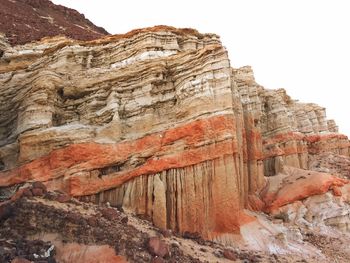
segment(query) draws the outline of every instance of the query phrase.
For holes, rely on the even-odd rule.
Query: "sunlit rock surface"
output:
[[[250,67],[232,69],[227,53],[216,34],[201,34],[194,30],[159,26],[130,32],[124,35],[109,36],[93,41],[75,41],[60,36],[21,46],[10,47],[5,40],[0,39],[0,48],[3,52],[0,62],[0,187],[10,187],[30,181],[41,181],[51,190],[57,189],[84,200],[121,207],[149,219],[158,227],[171,229],[181,233],[199,233],[202,237],[230,243],[246,224],[256,224],[257,218],[244,209],[272,211],[314,195],[324,194],[328,191],[346,185],[347,181],[329,174],[315,173],[300,181],[293,177],[294,185],[273,189],[269,188],[280,175],[291,176],[291,169],[311,169],[311,159],[320,153],[329,152],[349,158],[349,139],[344,135],[338,134],[336,124],[326,119],[325,109],[315,104],[299,103],[288,96],[285,90],[269,90],[256,83]]]

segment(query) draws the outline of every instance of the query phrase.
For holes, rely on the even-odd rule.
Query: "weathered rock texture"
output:
[[[244,67],[242,68],[233,70],[233,75],[235,79],[244,109],[245,116],[253,116],[251,122],[246,122],[245,126],[248,130],[247,142],[250,137],[257,138],[262,138],[258,144],[262,149],[254,150],[254,152],[263,151],[262,155],[264,160],[264,172],[265,176],[274,175],[281,171],[283,165],[287,165],[299,168],[308,169],[309,154],[317,154],[323,152],[331,152],[342,155],[349,156],[349,141],[347,136],[337,133],[338,129],[333,120],[327,120],[325,109],[313,103],[300,103],[290,98],[284,89],[272,90],[268,90],[257,84],[254,79],[253,73],[250,67]],[[250,147],[254,147],[255,143],[250,143]]]
[[[103,28],[96,26],[77,11],[60,5],[56,5],[48,0],[0,0],[0,32],[4,32],[12,45],[19,44],[23,44],[46,37],[60,35],[64,35],[73,39],[86,40],[96,39],[108,34]]]
[[[0,212],[0,241],[1,247],[0,262],[9,262],[16,257],[26,258],[32,262],[55,262],[72,263],[99,262],[104,263],[113,262],[117,263],[134,262],[151,262],[154,257],[148,250],[146,246],[150,234],[136,228],[143,223],[137,220],[128,223],[128,216],[115,209],[84,204],[74,200],[63,203],[53,200],[55,193],[49,191],[45,196],[37,197],[20,197],[15,201],[0,204],[0,211],[5,209],[11,212],[5,216]],[[169,247],[171,254],[166,256],[168,260],[172,260],[176,262],[200,262],[188,255],[184,255],[184,251],[178,247]]]
[[[167,262],[191,263],[230,262],[223,258],[228,256],[228,251],[223,245],[189,235],[185,238],[174,235],[169,231],[163,232],[146,221],[120,211],[114,208],[80,202],[74,198],[65,202],[58,202],[59,193],[47,192],[44,196],[28,197],[17,195],[16,200],[0,203],[0,245],[1,249],[0,262],[8,263],[29,262],[41,263],[45,262],[80,263],[123,263],[128,262],[132,263]],[[272,262],[276,256],[260,251],[249,251],[232,246],[229,254],[238,261],[257,262]],[[279,255],[278,259],[285,263],[291,256],[287,255]],[[305,256],[300,254],[292,256],[292,262],[300,260]],[[37,187],[28,185],[25,189],[33,192]]]
[[[246,207],[262,209],[265,205],[257,195],[267,182],[263,175],[271,176],[283,171],[285,165],[300,168],[308,168],[308,161],[311,155],[326,151],[349,156],[349,141],[346,136],[338,134],[334,122],[326,120],[325,109],[314,104],[303,104],[291,99],[284,90],[268,90],[257,84],[249,67],[232,70],[226,51],[216,34],[201,34],[194,30],[159,26],[87,42],[75,41],[64,38],[53,38],[22,46],[10,47],[4,44],[4,54],[0,61],[0,170],[0,186],[7,187],[31,181],[42,181],[52,190],[58,189],[85,200],[120,206],[151,219],[159,228],[169,228],[182,233],[198,233],[207,238],[227,241],[241,226],[255,219],[244,212]]]

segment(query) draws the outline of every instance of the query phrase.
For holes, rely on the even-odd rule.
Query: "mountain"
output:
[[[89,40],[96,39],[105,35],[109,35],[107,31],[100,27],[96,26],[77,11],[60,5],[56,5],[48,0],[0,0],[0,32],[5,33],[11,45],[23,44],[46,37],[60,35],[64,35],[71,38],[81,40]]]
[[[18,235],[30,243],[29,236],[55,232],[55,238],[46,234],[42,241],[53,243],[59,256],[66,250],[56,241],[113,247],[115,228],[104,227],[127,216],[137,230],[137,238],[129,242],[128,231],[116,235],[125,242],[119,243],[112,254],[130,262],[162,262],[201,262],[210,255],[201,255],[200,245],[206,251],[212,251],[217,261],[245,259],[255,262],[268,262],[276,258],[284,262],[295,262],[304,258],[311,262],[349,261],[350,190],[349,178],[350,162],[350,143],[348,137],[339,133],[335,121],[327,119],[325,108],[312,103],[300,103],[289,96],[285,90],[269,90],[255,82],[252,67],[232,68],[227,52],[217,34],[203,34],[194,29],[179,29],[167,26],[137,29],[125,34],[105,36],[95,40],[84,41],[58,36],[12,47],[3,36],[0,43],[3,52],[0,63],[0,193],[4,201],[0,206],[0,221],[6,226],[0,234],[19,242]],[[50,213],[45,221],[39,213],[51,207],[65,211],[67,215],[55,221],[56,216]],[[150,233],[135,216],[150,221],[156,228],[156,233]],[[81,225],[90,225],[92,230],[80,241]],[[15,227],[24,215],[30,219],[30,225]],[[70,234],[61,234],[59,229],[51,225],[66,225]],[[195,240],[195,248],[186,250],[185,239]],[[92,226],[103,217],[109,219],[109,223],[102,220],[101,231]],[[134,249],[139,246],[139,251],[147,251],[146,258],[142,261]],[[175,241],[184,257],[174,258],[180,251],[171,248]],[[40,243],[48,251],[51,245]],[[37,209],[39,214],[26,215]],[[163,252],[154,252],[155,247],[160,248]]]

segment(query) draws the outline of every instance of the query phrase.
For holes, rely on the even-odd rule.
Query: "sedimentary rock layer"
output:
[[[4,124],[1,133],[3,171],[1,175],[1,185],[8,186],[32,180],[44,181],[52,189],[58,188],[76,196],[110,193],[105,201],[113,202],[150,217],[156,225],[165,228],[173,228],[180,232],[195,231],[207,237],[213,237],[222,233],[231,233],[238,230],[240,222],[250,220],[242,211],[249,192],[249,177],[245,164],[247,160],[243,135],[244,123],[238,94],[232,92],[231,71],[227,54],[216,35],[202,35],[193,30],[181,30],[159,27],[158,29],[136,31],[125,36],[110,37],[100,41],[81,44],[62,39],[33,46],[27,45],[30,59],[18,62],[22,50],[7,49],[4,55],[8,60],[2,68],[2,81],[9,88],[2,90],[3,99],[2,118]],[[263,182],[262,178],[252,178],[256,186]],[[198,222],[197,228],[193,230],[193,222]],[[13,67],[19,70],[13,75]]]
[[[255,82],[254,76],[250,67],[245,67],[233,70],[233,74],[243,106],[245,116],[251,116],[252,122],[245,122],[245,126],[253,135],[253,139],[259,138],[260,142],[256,144],[251,142],[250,147],[256,145],[263,148],[253,151],[258,153],[262,151],[264,162],[264,175],[269,176],[274,175],[281,171],[283,165],[288,165],[300,168],[307,169],[309,154],[315,154],[323,152],[331,152],[347,156],[350,155],[349,147],[350,145],[347,136],[338,133],[338,129],[334,121],[326,119],[326,112],[324,108],[312,103],[300,103],[290,98],[284,89],[270,90],[264,88]],[[250,139],[247,135],[247,143]]]
[[[7,187],[31,181],[42,181],[52,190],[58,189],[83,199],[120,206],[147,217],[161,228],[170,228],[179,232],[199,232],[203,237],[220,239],[220,236],[237,232],[240,226],[253,220],[242,211],[247,207],[262,207],[258,193],[265,184],[264,175],[273,175],[283,170],[284,164],[300,168],[308,168],[309,155],[325,151],[349,155],[349,142],[346,136],[338,134],[334,122],[326,120],[325,109],[313,104],[302,104],[292,100],[284,90],[266,90],[255,82],[252,70],[248,67],[232,70],[226,51],[217,35],[199,33],[192,29],[181,29],[159,26],[87,42],[58,37],[22,46],[10,47],[4,40],[0,47],[4,50],[0,63],[0,170],[0,186]]]

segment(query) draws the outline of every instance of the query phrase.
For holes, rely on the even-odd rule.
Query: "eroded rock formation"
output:
[[[181,233],[198,233],[205,238],[228,242],[239,232],[241,226],[256,220],[245,208],[270,211],[317,194],[323,194],[347,183],[346,179],[337,179],[330,175],[325,176],[320,189],[295,196],[291,193],[288,200],[277,191],[270,195],[264,195],[271,190],[264,175],[288,174],[287,166],[309,170],[315,153],[330,152],[348,157],[350,144],[347,137],[338,133],[335,123],[326,119],[325,109],[317,105],[300,103],[290,98],[283,89],[267,90],[255,82],[251,68],[232,69],[225,49],[216,34],[201,34],[194,30],[160,26],[130,32],[124,35],[109,36],[93,41],[75,41],[60,36],[21,46],[11,47],[4,42],[0,47],[4,51],[0,63],[0,170],[0,186],[11,187],[31,181],[41,181],[51,190],[61,190],[82,200],[106,203],[132,211],[149,219],[158,227],[171,229]]]
[[[323,152],[331,152],[342,155],[349,156],[349,141],[347,136],[338,133],[338,128],[333,120],[327,120],[325,109],[313,103],[300,103],[290,98],[284,89],[272,90],[268,90],[257,84],[254,79],[253,73],[250,67],[245,67],[233,70],[233,74],[238,87],[245,114],[254,116],[255,133],[262,138],[262,142],[257,143],[262,148],[264,163],[264,176],[274,175],[281,171],[283,165],[288,165],[299,168],[308,169],[308,165],[309,155],[316,154]],[[244,124],[249,129],[249,121]],[[250,143],[251,147],[255,144]]]

